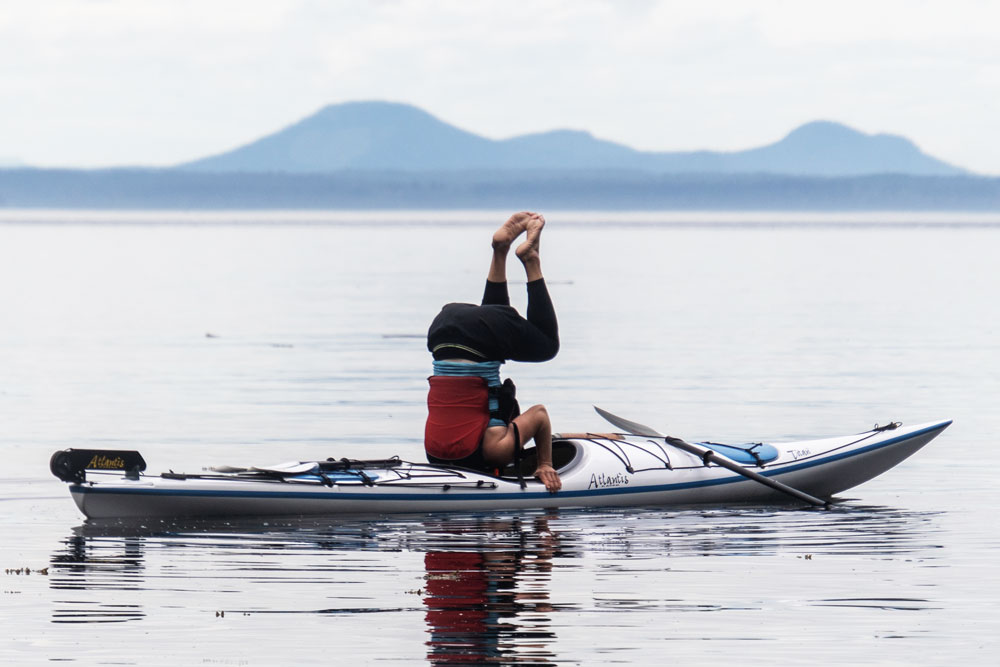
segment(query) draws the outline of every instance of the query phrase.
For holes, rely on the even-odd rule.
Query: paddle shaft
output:
[[[686,442],[678,438],[664,435],[648,426],[622,418],[594,405],[596,411],[614,426],[625,429],[631,434],[649,437],[664,438],[667,443],[682,450],[695,455],[702,459],[706,466],[710,462],[730,470],[759,483],[813,505],[828,508],[829,503],[770,478],[761,475],[717,454],[713,450]]]
[[[707,464],[711,462],[732,471],[779,491],[816,506],[828,507],[829,503],[773,479],[759,474],[717,454],[710,449],[696,446],[674,437],[668,436],[664,438],[668,444],[698,456]]]

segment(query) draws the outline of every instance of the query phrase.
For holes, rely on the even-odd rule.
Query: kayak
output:
[[[173,473],[147,474],[145,462],[137,451],[63,449],[53,455],[50,466],[55,475],[66,482],[80,512],[92,519],[135,517],[207,517],[410,513],[574,507],[650,506],[787,502],[790,496],[745,475],[743,470],[826,501],[889,470],[930,442],[952,423],[946,420],[905,427],[895,422],[855,434],[794,442],[726,444],[705,442],[679,449],[676,439],[629,433],[578,433],[553,436],[553,459],[564,486],[554,494],[530,476],[535,467],[535,451],[530,447],[519,464],[489,474],[461,468],[398,459],[301,461],[262,467],[216,467],[194,474]]]

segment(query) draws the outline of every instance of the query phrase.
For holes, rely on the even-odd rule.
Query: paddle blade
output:
[[[597,413],[610,423],[615,426],[622,429],[626,432],[634,435],[659,438],[665,436],[648,426],[622,418],[598,407],[594,406]]]

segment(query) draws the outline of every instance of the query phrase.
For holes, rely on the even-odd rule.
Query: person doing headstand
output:
[[[559,350],[558,324],[541,270],[539,248],[545,218],[538,213],[521,212],[513,215],[495,232],[492,242],[493,254],[487,278],[482,304],[450,303],[444,306],[428,329],[427,346],[433,357],[433,376],[429,378],[428,415],[425,431],[425,446],[428,462],[453,465],[489,472],[512,462],[528,440],[535,439],[537,464],[534,474],[552,494],[561,488],[561,480],[553,467],[551,422],[544,405],[535,405],[518,415],[507,407],[515,402],[503,392],[509,385],[500,383],[499,368],[506,361],[540,362],[552,359]],[[512,243],[523,232],[527,238],[515,250],[526,271],[528,302],[525,320],[510,305],[506,280],[506,259]]]

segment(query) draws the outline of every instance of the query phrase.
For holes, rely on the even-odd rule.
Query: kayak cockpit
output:
[[[567,439],[554,439],[552,444],[553,452],[553,467],[560,475],[564,475],[578,466],[583,458],[583,448],[581,444],[575,441]],[[500,473],[500,478],[515,480],[522,478],[530,480],[537,466],[537,453],[535,447],[528,447],[524,452],[519,463],[519,467],[512,463],[503,468]]]

